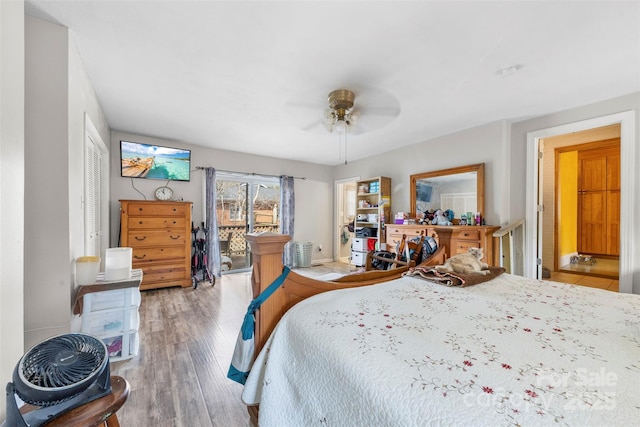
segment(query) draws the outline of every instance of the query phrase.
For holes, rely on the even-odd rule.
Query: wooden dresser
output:
[[[474,247],[483,248],[484,256],[484,261],[491,265],[497,265],[497,251],[494,250],[493,239],[493,233],[501,228],[498,226],[463,226],[455,225],[451,226],[421,225],[416,224],[406,225],[388,224],[386,227],[386,234],[387,250],[394,252],[396,245],[401,239],[404,233],[408,238],[418,237],[422,231],[427,235],[432,236],[436,234],[440,245],[444,246],[448,257],[461,253],[466,253],[470,247]]]
[[[176,286],[188,287],[192,285],[191,274],[191,202],[168,202],[154,201],[120,200],[121,206],[121,247],[132,247],[132,269],[143,269],[143,279],[139,290],[144,290]]]

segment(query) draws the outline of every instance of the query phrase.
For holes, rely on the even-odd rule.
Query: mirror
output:
[[[484,163],[410,175],[410,211],[417,219],[421,219],[425,211],[440,209],[444,211],[450,208],[454,213],[454,224],[458,223],[463,213],[470,212],[480,212],[484,218]]]

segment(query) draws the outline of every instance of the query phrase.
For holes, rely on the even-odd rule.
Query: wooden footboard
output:
[[[406,266],[389,270],[375,270],[351,274],[329,281],[323,281],[310,278],[291,271],[281,287],[269,298],[262,305],[256,314],[255,342],[256,346],[255,354],[258,354],[279,320],[289,308],[306,298],[326,291],[371,285],[399,278],[410,267]],[[282,273],[283,269],[282,259],[284,247],[290,240],[290,236],[272,233],[251,233],[246,235],[246,240],[250,243],[253,260],[252,282],[254,299]],[[443,248],[439,248],[423,265],[436,265],[443,264],[446,256]]]
[[[303,276],[293,271],[289,272],[282,286],[271,295],[261,306],[255,315],[255,356],[259,353],[279,320],[289,308],[308,297],[327,291],[371,285],[399,278],[405,272],[410,268],[406,266],[390,270],[375,270],[358,273],[350,274],[331,281],[322,281]],[[253,298],[255,298],[281,274],[284,267],[282,262],[285,245],[289,242],[291,236],[272,233],[249,233],[245,236],[251,247],[253,271],[252,276]],[[442,246],[426,261],[422,265],[436,265],[444,263],[446,255]],[[248,407],[252,425],[257,426],[258,407]]]

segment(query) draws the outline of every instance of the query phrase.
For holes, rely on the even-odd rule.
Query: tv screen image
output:
[[[165,180],[190,181],[190,163],[191,151],[186,149],[173,148],[134,142],[121,141],[120,149],[121,159],[121,177],[141,178]]]

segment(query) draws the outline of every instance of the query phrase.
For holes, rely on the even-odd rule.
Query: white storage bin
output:
[[[139,348],[139,337],[137,332],[128,333],[107,337],[101,338],[107,347],[108,354],[111,362],[130,358],[138,354]]]
[[[89,333],[100,337],[135,330],[139,328],[139,314],[136,306],[132,308],[108,310],[82,314],[82,332]]]
[[[83,296],[83,316],[89,313],[97,311],[115,309],[115,308],[138,307],[141,301],[141,296],[139,288],[135,287],[126,288],[108,291],[88,293]]]
[[[352,252],[352,263],[356,266],[364,266],[366,261],[366,257],[367,253],[365,252],[354,252],[356,251]]]
[[[353,238],[352,241],[352,249],[355,251],[368,251],[368,238]]]

